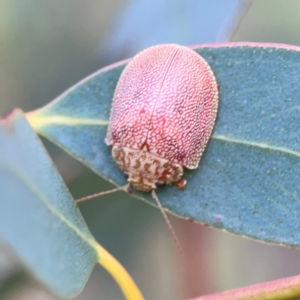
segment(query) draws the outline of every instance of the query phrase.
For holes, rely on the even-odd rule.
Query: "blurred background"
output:
[[[62,93],[66,89],[91,73],[108,64],[132,56],[142,49],[154,44],[170,42],[191,45],[208,42],[235,41],[251,41],[285,43],[300,45],[300,0],[259,0],[253,1],[221,0],[97,0],[83,1],[69,0],[35,1],[1,0],[0,5],[0,115],[15,107],[20,107],[27,112],[44,105]],[[182,299],[299,274],[300,270],[300,251],[267,245],[256,242],[170,216],[171,221],[181,242],[185,255],[181,257],[164,222],[159,210],[124,193],[119,193],[81,204],[80,208],[87,223],[97,240],[121,262],[133,277],[147,299]],[[32,278],[27,274],[7,245],[0,245],[0,300],[56,300]],[[53,145],[44,140],[46,146],[75,198],[112,188],[110,185]],[[75,300],[114,299],[123,299],[118,287],[103,269],[96,267],[84,290]]]

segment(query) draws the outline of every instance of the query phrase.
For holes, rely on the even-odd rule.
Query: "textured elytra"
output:
[[[191,169],[197,168],[201,157],[213,129],[216,117],[218,105],[218,88],[213,72],[204,59],[192,50],[186,47],[172,44],[154,46],[144,50],[133,59],[124,70],[119,80],[114,96],[106,140],[107,145],[120,146],[135,150],[140,150],[146,145],[149,152],[159,157]]]

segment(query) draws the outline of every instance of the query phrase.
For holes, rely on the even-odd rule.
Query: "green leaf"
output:
[[[31,273],[54,293],[62,298],[69,298],[78,294],[83,288],[97,259],[97,252],[91,244],[93,240],[84,220],[56,169],[44,149],[40,141],[24,117],[20,110],[16,110],[9,116],[0,122],[0,188],[1,192],[0,207],[0,238],[10,245],[27,267]]]
[[[298,232],[300,228],[300,186],[298,182],[300,175],[300,140],[299,136],[300,120],[300,87],[299,83],[300,67],[300,49],[296,47],[262,44],[249,44],[243,43],[200,47],[195,50],[205,58],[211,66],[217,78],[220,92],[220,106],[214,133],[198,169],[194,171],[186,170],[185,177],[188,183],[185,191],[179,191],[172,186],[163,188],[157,193],[164,207],[176,215],[267,242],[300,247],[300,236]],[[95,73],[72,88],[46,107],[28,114],[28,119],[37,132],[49,139],[83,162],[97,173],[118,185],[126,184],[122,174],[110,155],[111,150],[104,142],[111,101],[116,83],[126,63],[119,63]],[[134,192],[134,195],[153,204],[150,194]]]

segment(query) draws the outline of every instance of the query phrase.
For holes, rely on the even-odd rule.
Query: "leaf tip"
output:
[[[13,119],[23,114],[22,110],[18,108],[14,108],[8,112],[1,115],[0,120],[1,123],[4,124],[9,122]]]
[[[15,108],[1,116],[0,120],[0,124],[9,134],[13,134],[15,131],[15,122],[19,117],[23,115],[23,111],[22,110],[18,108]]]

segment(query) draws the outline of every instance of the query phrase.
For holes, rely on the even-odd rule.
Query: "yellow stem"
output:
[[[100,245],[94,241],[90,241],[93,247],[97,250],[98,256],[98,263],[110,273],[121,289],[124,295],[127,300],[145,300],[141,293],[137,286],[133,280],[125,269],[111,254]]]
[[[25,114],[27,120],[35,131],[37,131],[43,127],[45,126],[54,125],[75,126],[86,125],[101,126],[105,126],[109,123],[108,122],[107,120],[95,119],[83,118],[79,118],[71,117],[63,115],[55,115],[51,116],[41,115],[38,114],[38,109],[37,111],[29,112]]]

